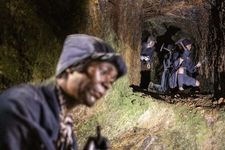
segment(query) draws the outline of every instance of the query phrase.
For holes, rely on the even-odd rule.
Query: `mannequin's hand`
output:
[[[201,67],[201,63],[199,61],[196,66],[196,68],[197,68]]]
[[[147,63],[147,68],[150,69],[151,65],[150,67],[150,63]]]

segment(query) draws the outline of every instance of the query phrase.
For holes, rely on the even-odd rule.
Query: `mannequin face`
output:
[[[108,62],[104,62],[94,61],[89,64],[84,70],[85,71],[81,73],[75,71],[68,74],[68,77],[66,83],[67,83],[66,87],[64,91],[71,97],[75,99],[77,104],[83,104],[90,107],[91,106],[98,100],[103,97],[112,86],[112,85],[117,78],[118,74],[116,67],[112,64]]]
[[[186,48],[189,50],[191,50],[192,46],[192,44],[188,44],[187,46],[186,44]]]
[[[154,47],[155,43],[155,41],[151,41],[147,44],[147,48],[148,46],[149,48]]]

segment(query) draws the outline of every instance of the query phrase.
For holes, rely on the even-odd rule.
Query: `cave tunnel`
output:
[[[107,1],[103,0],[85,1],[73,1],[69,0],[65,2],[61,0],[55,2],[49,1],[38,1],[34,0],[27,3],[23,0],[17,2],[11,1],[2,1],[1,17],[2,23],[0,27],[1,33],[0,40],[1,44],[1,48],[4,52],[1,61],[2,66],[0,80],[4,80],[3,87],[15,84],[16,83],[25,82],[42,78],[47,78],[54,71],[53,66],[60,51],[60,45],[67,34],[72,33],[83,33],[95,35],[107,40],[123,54],[129,67],[131,73],[136,72],[138,67],[140,68],[140,64],[138,63],[140,50],[138,44],[145,40],[149,33],[157,38],[157,44],[158,50],[162,43],[168,44],[176,42],[179,38],[184,37],[191,39],[194,43],[193,58],[195,62],[201,61],[207,58],[206,63],[199,68],[197,77],[200,81],[201,85],[201,90],[214,93],[225,93],[224,82],[225,63],[224,36],[224,20],[223,1],[215,1],[213,4],[203,0],[178,0],[174,1],[168,0],[147,0],[127,1],[123,0],[119,1],[113,0]],[[151,72],[151,77],[154,82],[159,82],[162,68],[159,64],[162,56],[157,56],[152,65],[158,68]],[[51,63],[46,62],[39,56],[45,56],[46,48],[51,56]],[[137,83],[140,78],[138,74],[129,74],[132,83]],[[21,76],[14,74],[15,70],[19,73],[25,74]],[[50,72],[46,74],[46,68],[51,68]],[[50,53],[52,49],[57,49],[54,53]],[[34,53],[35,48],[39,51]],[[46,42],[51,38],[51,42]],[[42,66],[48,66],[43,69]],[[18,61],[10,61],[14,59]],[[8,65],[14,67],[7,67]]]
[[[186,38],[190,39],[193,43],[192,58],[195,63],[203,61],[204,62],[200,68],[198,69],[196,78],[200,81],[200,88],[202,92],[209,93],[214,93],[218,97],[222,95],[224,96],[224,87],[224,78],[223,72],[217,70],[219,63],[215,64],[217,60],[222,58],[213,58],[212,55],[214,52],[209,50],[212,43],[210,43],[209,38],[212,33],[208,25],[211,23],[212,19],[210,12],[210,7],[207,3],[202,1],[190,2],[182,1],[170,2],[166,1],[154,2],[146,0],[143,3],[142,22],[141,29],[142,33],[141,38],[141,42],[146,41],[149,35],[155,36],[157,40],[156,47],[156,51],[158,51],[162,45],[166,46],[169,44],[173,44],[177,41],[182,38]],[[155,68],[151,70],[151,80],[155,82],[160,83],[161,76],[163,68],[162,62],[163,54],[157,52],[157,57],[154,57],[151,67]],[[223,66],[223,63],[219,65]],[[221,57],[217,55],[216,57]]]

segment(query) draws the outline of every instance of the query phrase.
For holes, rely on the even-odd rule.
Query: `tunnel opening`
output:
[[[163,68],[163,61],[165,56],[167,52],[159,50],[163,47],[168,47],[168,45],[175,45],[176,49],[176,43],[179,39],[184,38],[190,39],[193,43],[192,53],[191,58],[196,65],[198,62],[202,62],[202,66],[192,76],[200,81],[200,90],[204,93],[208,93],[210,94],[214,92],[213,80],[211,76],[211,72],[209,70],[210,63],[207,54],[207,48],[208,24],[208,18],[209,14],[207,9],[203,7],[202,2],[198,1],[194,2],[187,2],[185,1],[181,2],[177,2],[169,3],[171,2],[157,3],[153,3],[147,0],[143,2],[143,17],[141,29],[142,33],[141,39],[141,43],[145,42],[149,35],[155,36],[157,40],[156,47],[156,52],[152,61],[151,68],[150,79],[152,82],[160,84],[162,78]],[[205,17],[205,20],[202,20],[202,17]]]
[[[184,38],[191,39],[191,41],[193,41],[192,55],[192,59],[196,64],[199,60],[200,61],[198,49],[200,47],[197,41],[197,37],[199,36],[198,32],[193,32],[193,28],[187,28],[189,27],[193,27],[193,22],[189,20],[178,19],[170,18],[167,16],[159,16],[152,18],[145,21],[144,24],[142,35],[142,43],[146,41],[146,37],[151,35],[155,36],[157,42],[155,46],[156,47],[155,54],[155,55],[152,61],[151,77],[151,81],[161,84],[160,83],[162,79],[163,67],[163,62],[166,57],[166,56],[169,53],[161,48],[167,48],[171,46],[172,46],[174,50],[172,51],[177,51],[174,49],[178,49],[178,45],[175,44],[179,39]],[[192,76],[196,77],[199,73]],[[168,18],[165,22],[164,18]],[[188,26],[184,26],[185,23]]]

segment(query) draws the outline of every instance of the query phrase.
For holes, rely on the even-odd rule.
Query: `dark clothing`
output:
[[[56,89],[55,84],[51,83],[52,84],[36,86],[30,85],[23,85],[12,88],[4,92],[0,96],[0,149],[5,150],[38,150],[42,149],[47,150],[54,150],[57,148],[55,146],[59,135],[60,127],[59,118],[60,108],[58,100],[56,96]],[[74,149],[77,149],[76,141],[74,136],[73,145]]]
[[[176,88],[178,84],[179,87],[183,87],[183,85],[187,86],[191,86],[195,87],[196,85],[196,79],[192,78],[194,77],[189,76],[189,74],[193,74],[196,70],[195,64],[192,61],[190,57],[190,51],[186,49],[185,49],[182,55],[181,56],[184,60],[180,65],[179,63],[179,59],[176,60],[173,64],[173,68],[169,81],[170,88]],[[181,67],[185,68],[184,69],[184,74],[177,74],[177,70]]]
[[[155,49],[154,47],[149,47],[149,48],[144,45],[141,51],[141,55],[140,53],[141,57],[141,61],[144,62],[151,63],[151,62]],[[142,58],[146,58],[147,59],[142,59]]]
[[[183,66],[187,72],[191,74],[195,72],[196,70],[195,65],[192,61],[190,57],[190,51],[188,50],[184,50],[182,57],[184,60],[182,64],[182,68]]]
[[[178,70],[180,66],[179,61],[179,59],[177,59],[177,60],[173,62],[171,72],[169,79],[169,87],[172,89],[177,87],[177,70]]]
[[[141,76],[140,87],[144,89],[147,89],[150,81],[150,70],[151,68],[146,66],[150,66],[155,49],[155,47],[150,47],[148,48],[146,43],[145,42],[142,46],[141,55],[140,53],[141,65]]]
[[[178,81],[178,85],[179,87],[183,87],[183,85],[187,86],[191,86],[195,87],[196,83],[196,80],[195,79],[191,77],[186,74],[177,74]]]
[[[196,85],[196,79],[190,76],[195,72],[196,72],[196,68],[194,63],[193,62],[190,57],[190,50],[185,49],[183,53],[182,57],[184,60],[181,65],[183,68],[184,66],[184,74],[178,74],[178,83],[179,87],[182,87],[183,85],[187,86],[191,86],[195,87]]]
[[[151,88],[153,88],[153,90],[157,90],[155,91],[162,93],[166,93],[169,89],[169,74],[170,76],[169,71],[168,69],[164,69],[161,79],[161,83],[159,84],[153,84]],[[151,90],[150,88],[149,90]]]
[[[166,92],[169,90],[169,80],[171,68],[172,62],[172,53],[170,52],[166,54],[163,61],[163,68],[164,68],[161,79],[161,83],[159,84],[154,84],[153,83],[152,88],[155,90],[159,92],[165,93]]]
[[[150,81],[150,71],[148,70],[144,70],[146,71],[141,71],[141,75],[140,88],[147,89]]]
[[[142,56],[149,56],[150,57],[150,61],[152,57],[154,52],[155,48],[146,48],[142,50],[141,55]]]

